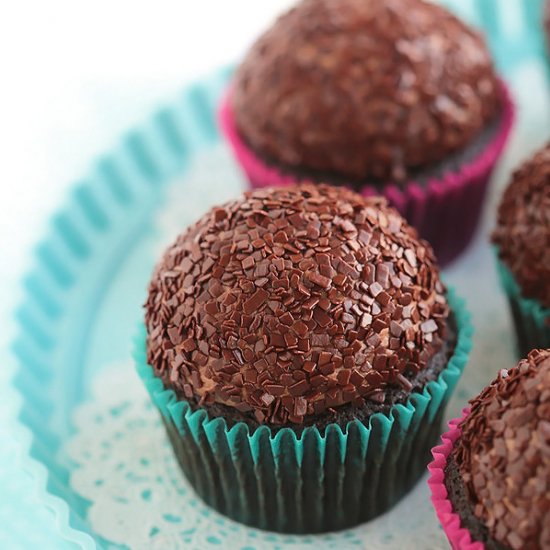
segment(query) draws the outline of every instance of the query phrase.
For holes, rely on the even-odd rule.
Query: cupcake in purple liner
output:
[[[220,110],[221,126],[253,188],[304,180],[347,185],[366,194],[383,193],[433,246],[440,262],[446,263],[464,249],[475,231],[489,177],[504,147],[512,125],[513,107],[506,87],[498,77],[483,38],[443,8],[420,0],[304,0],[281,18],[256,42],[239,68]]]
[[[498,377],[471,402],[462,419],[451,422],[449,432],[442,437],[443,444],[433,450],[434,461],[430,465],[432,498],[438,516],[453,548],[457,550],[505,549],[550,549],[550,350],[534,350],[513,369],[501,371]]]
[[[493,239],[498,251],[497,265],[501,281],[509,302],[516,331],[520,356],[524,356],[531,348],[550,347],[550,144],[548,144],[520,167],[513,175],[510,183],[502,197],[498,211],[497,226],[493,234]]]

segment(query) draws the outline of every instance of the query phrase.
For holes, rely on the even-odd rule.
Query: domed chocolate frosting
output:
[[[239,133],[252,149],[267,160],[296,169],[343,177],[350,181],[377,180],[403,180],[421,168],[430,167],[469,145],[498,114],[501,107],[498,82],[490,55],[481,36],[443,8],[421,0],[302,0],[298,5],[280,18],[253,46],[237,72],[231,98],[231,104]]]
[[[153,276],[146,305],[147,345],[148,360],[162,380],[182,397],[201,406],[221,404],[268,424],[303,423],[307,418],[348,403],[360,407],[367,399],[383,404],[387,387],[396,385],[410,393],[413,378],[443,345],[449,309],[431,249],[384,199],[363,197],[346,189],[320,185],[302,185],[248,192],[238,199],[213,209],[178,237],[164,255]]]
[[[499,257],[512,272],[524,296],[538,300],[544,307],[550,307],[550,143],[520,167],[513,175],[511,182],[505,191],[498,210],[497,227],[493,234],[493,239],[499,250]]]
[[[453,455],[464,482],[475,516],[486,525],[493,540],[502,547],[517,549],[550,547],[550,350],[534,350],[515,367],[507,371],[502,371],[496,380],[471,402],[471,411],[461,425],[462,433],[455,445]]]

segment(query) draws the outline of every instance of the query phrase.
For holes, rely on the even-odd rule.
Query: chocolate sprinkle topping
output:
[[[499,248],[499,257],[509,267],[520,287],[524,296],[538,300],[545,307],[550,307],[550,143],[525,163],[513,174],[511,182],[505,191],[498,210],[497,227],[493,234],[493,240]]]
[[[462,434],[456,443],[452,455],[462,476],[475,516],[487,526],[490,536],[499,543],[513,549],[550,548],[550,350],[534,350],[515,367],[507,371],[501,371],[497,379],[477,397],[471,401],[471,412],[461,424]]]
[[[302,0],[297,6],[284,15],[255,43],[236,74],[231,101],[237,127],[243,139],[261,156],[288,167],[343,176],[351,182],[369,179],[401,182],[420,169],[434,165],[473,142],[500,112],[501,104],[498,82],[490,55],[481,35],[468,27],[445,9],[422,0]]]
[[[384,389],[394,385],[410,392],[411,384],[407,377],[421,371],[442,346],[449,310],[432,250],[384,199],[363,197],[346,189],[320,185],[303,185],[246,192],[241,198],[209,212],[169,247],[153,275],[146,305],[147,346],[148,360],[165,384],[175,390],[178,395],[206,406],[216,403],[234,408],[243,413],[252,413],[259,423],[279,424],[302,424],[306,418],[346,404],[359,407],[371,398],[384,402]]]

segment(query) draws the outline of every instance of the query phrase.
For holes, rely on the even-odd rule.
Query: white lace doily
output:
[[[194,492],[179,469],[159,416],[134,371],[132,363],[108,366],[96,376],[92,390],[92,398],[78,409],[74,419],[75,433],[66,450],[75,467],[69,482],[76,492],[91,502],[87,517],[94,531],[108,541],[137,550],[218,549],[253,550],[350,548],[411,550],[445,548],[446,540],[432,511],[427,484],[423,481],[396,507],[386,515],[360,527],[339,533],[316,536],[288,536],[270,533],[246,527],[224,517],[205,505]]]

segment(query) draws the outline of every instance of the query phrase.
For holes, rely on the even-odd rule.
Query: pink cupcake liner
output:
[[[481,542],[472,540],[470,533],[466,528],[462,527],[461,518],[453,509],[445,484],[445,470],[448,458],[452,451],[454,444],[461,434],[460,424],[470,412],[469,408],[464,408],[462,418],[457,418],[449,422],[449,430],[442,437],[442,444],[432,449],[433,460],[428,467],[430,475],[428,482],[432,495],[432,502],[437,516],[443,528],[451,546],[455,550],[483,550],[486,546]]]
[[[500,81],[503,100],[503,114],[499,129],[493,138],[473,160],[456,171],[450,171],[441,178],[432,180],[421,185],[413,181],[406,184],[404,188],[393,184],[387,185],[380,191],[420,233],[420,235],[431,243],[441,265],[447,264],[458,256],[467,246],[475,233],[481,214],[484,200],[494,167],[501,155],[510,135],[515,116],[515,108],[509,91],[505,83]],[[252,188],[289,185],[298,181],[297,177],[278,168],[267,164],[257,156],[239,135],[230,106],[230,92],[223,97],[219,112],[219,120],[222,131],[230,145],[236,158]],[[365,196],[380,193],[373,185],[365,185],[361,191]]]

